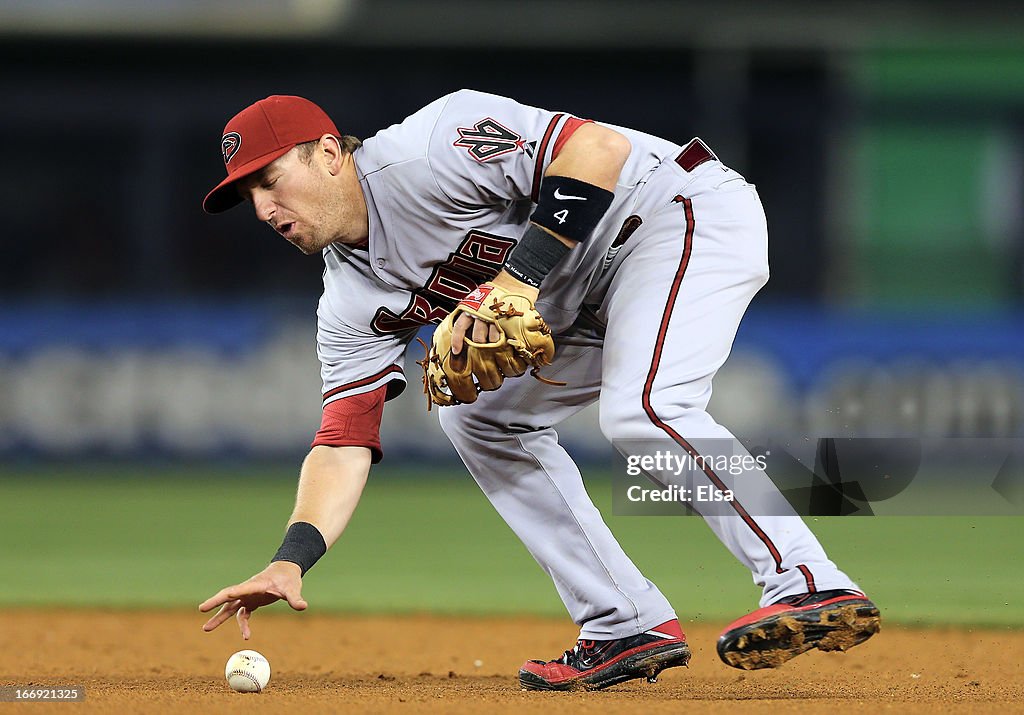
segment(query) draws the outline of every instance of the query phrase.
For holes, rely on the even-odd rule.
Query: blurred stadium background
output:
[[[223,171],[217,144],[223,124],[238,109],[271,93],[303,94],[322,104],[346,133],[367,137],[444,93],[466,86],[684,141],[697,134],[760,189],[770,221],[772,280],[747,314],[731,361],[717,380],[712,412],[737,433],[1024,437],[1024,11],[1002,2],[810,2],[402,0],[10,0],[0,5],[0,123],[7,167],[0,174],[5,226],[0,273],[0,569],[0,602],[177,604],[194,601],[243,572],[227,571],[215,544],[244,527],[253,568],[276,546],[297,467],[319,422],[320,385],[313,341],[321,262],[301,255],[242,210],[214,218],[203,215],[198,202]],[[524,594],[514,608],[558,613],[553,591],[474,489],[424,404],[413,367],[407,392],[384,412],[385,461],[344,559],[356,559],[348,573],[323,577],[323,595],[340,608],[449,608],[502,602],[512,588]],[[946,619],[979,579],[1002,589],[973,621],[1024,623],[1021,580],[1007,571],[1007,548],[1020,550],[1019,521],[988,521],[976,541],[948,535],[948,523],[871,520],[866,525],[823,525],[831,550],[878,591],[891,587],[884,578],[952,539],[976,572],[933,590],[936,568],[888,592],[899,617],[919,619],[921,599],[932,598],[931,618]],[[644,566],[660,568],[652,553],[671,536],[715,562],[702,576],[682,556],[659,575],[690,597],[695,587],[726,612],[755,597],[746,576],[694,523],[674,527],[638,518],[617,521]],[[589,411],[561,430],[563,442],[598,475],[611,455]],[[139,586],[115,596],[101,584],[75,592],[66,573],[121,570],[129,562]],[[367,549],[402,550],[429,525],[431,543],[398,564]],[[434,589],[411,576],[446,559],[458,563]],[[162,563],[193,576],[149,598]],[[404,586],[386,577],[388,564],[406,569]],[[42,541],[27,536],[39,524],[56,531]],[[124,536],[156,523],[129,549]],[[891,541],[908,547],[880,559]],[[362,576],[361,596],[344,584]],[[1001,605],[1010,590],[1017,596],[1010,612]]]

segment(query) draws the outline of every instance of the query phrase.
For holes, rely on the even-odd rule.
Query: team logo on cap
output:
[[[240,147],[241,141],[241,137],[239,133],[235,132],[231,132],[223,135],[221,145],[224,164],[228,164]]]

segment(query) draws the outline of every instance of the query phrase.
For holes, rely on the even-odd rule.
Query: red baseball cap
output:
[[[327,133],[340,136],[336,126],[324,111],[311,101],[297,96],[273,95],[251,105],[234,116],[225,127],[220,146],[228,176],[208,193],[203,202],[204,211],[211,214],[222,212],[243,201],[234,188],[234,182],[258,171],[285,154],[297,144],[315,140]]]

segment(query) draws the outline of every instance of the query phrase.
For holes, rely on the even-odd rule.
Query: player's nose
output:
[[[254,192],[252,198],[253,203],[257,218],[262,222],[269,222],[273,218],[275,210],[274,203],[265,195],[258,192]]]

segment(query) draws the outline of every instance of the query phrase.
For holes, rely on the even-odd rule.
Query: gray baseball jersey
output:
[[[325,249],[324,293],[318,309],[318,354],[321,361],[325,403],[389,383],[388,397],[397,395],[405,385],[400,362],[406,346],[422,325],[440,322],[471,289],[495,275],[526,229],[544,172],[553,158],[558,138],[574,117],[523,105],[509,99],[464,89],[435,101],[401,122],[366,140],[354,156],[369,211],[369,241],[366,250],[336,243]],[[679,145],[632,130],[616,128],[631,140],[633,151],[621,174],[613,203],[590,240],[577,247],[543,282],[538,307],[556,334],[574,321],[585,295],[595,287],[614,238],[629,212],[631,196],[664,158],[680,151]]]

